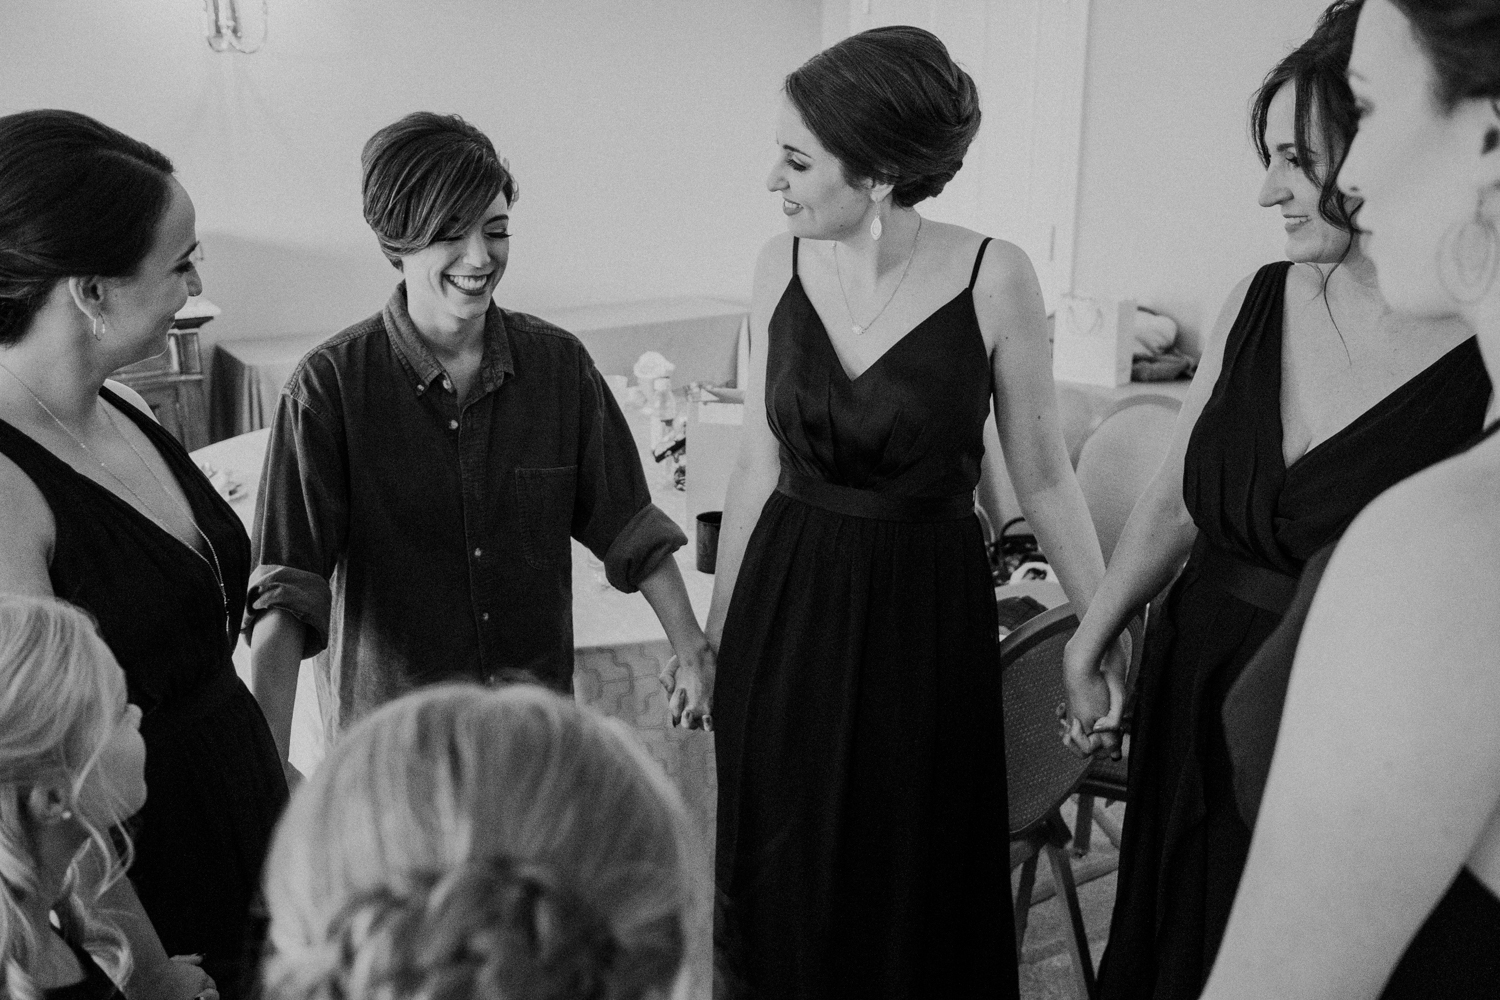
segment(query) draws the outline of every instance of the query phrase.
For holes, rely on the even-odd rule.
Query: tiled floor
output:
[[[1020,989],[1022,1000],[1077,1000],[1066,939],[1068,924],[1061,898],[1051,894],[1051,878],[1045,863],[1039,866],[1033,899],[1042,899],[1032,905],[1021,955]],[[1095,826],[1089,852],[1085,857],[1071,859],[1076,879],[1085,880],[1078,891],[1093,960],[1096,969],[1106,941],[1117,879],[1113,870],[1118,854],[1099,829]],[[1117,821],[1123,817],[1123,805],[1115,804],[1108,811]],[[1071,804],[1064,807],[1064,817],[1072,828],[1074,816]],[[1089,877],[1103,868],[1109,872],[1099,877]]]

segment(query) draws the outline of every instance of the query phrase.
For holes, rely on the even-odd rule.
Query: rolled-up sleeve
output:
[[[304,368],[281,395],[268,442],[258,500],[254,550],[256,564],[250,582],[243,630],[248,641],[259,618],[272,609],[285,610],[307,627],[303,658],[322,652],[328,641],[332,600],[330,579],[346,544],[349,505],[345,441],[338,422],[325,407],[314,407],[298,380],[309,375]]]
[[[674,521],[652,503],[633,436],[617,402],[586,353],[580,352],[580,435],[577,484],[572,535],[604,562],[606,576],[612,587],[629,594],[667,558],[688,540]]]

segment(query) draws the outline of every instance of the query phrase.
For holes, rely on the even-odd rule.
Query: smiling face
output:
[[[1387,0],[1368,0],[1361,12],[1348,76],[1361,113],[1360,127],[1339,177],[1341,189],[1364,199],[1357,221],[1367,233],[1363,244],[1376,265],[1383,295],[1396,310],[1434,318],[1459,314],[1464,307],[1441,272],[1440,261],[1455,233],[1474,217],[1482,188],[1495,183],[1485,175],[1494,172],[1495,153],[1483,154],[1486,132],[1496,125],[1494,113],[1483,100],[1465,100],[1447,114],[1434,101],[1432,67],[1402,13]]]
[[[1316,161],[1306,164],[1299,159],[1295,141],[1295,84],[1287,83],[1277,91],[1267,111],[1265,141],[1271,156],[1258,203],[1264,207],[1279,209],[1287,232],[1286,257],[1296,263],[1335,263],[1343,258],[1349,246],[1351,235],[1330,223],[1319,213],[1320,185],[1309,177],[1307,171],[1315,173],[1327,169],[1328,157],[1316,144],[1319,131],[1316,127],[1309,129],[1314,148],[1303,150]]]
[[[828,240],[839,239],[856,231],[872,208],[868,185],[852,186],[846,180],[843,166],[809,131],[791,102],[783,95],[777,122],[776,141],[780,151],[766,182],[768,190],[781,194],[789,231],[796,237]]]
[[[150,250],[130,277],[112,281],[101,312],[109,334],[101,338],[104,345],[126,359],[123,364],[153,356],[166,350],[166,337],[176,312],[182,308],[189,296],[201,294],[202,286],[195,264],[197,245],[195,208],[186,191],[175,179],[169,179],[171,192],[168,204],[157,225],[155,239]]]
[[[423,250],[400,256],[400,265],[406,284],[408,312],[419,329],[450,331],[482,320],[508,263],[510,207],[503,193],[497,196],[472,224],[463,229],[462,220],[450,220],[452,228],[441,230],[437,238]]]

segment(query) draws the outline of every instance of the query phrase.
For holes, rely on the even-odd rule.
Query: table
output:
[[[746,306],[721,299],[686,297],[551,310],[543,317],[580,337],[601,373],[630,375],[636,359],[648,349],[660,352],[677,366],[673,379],[680,386],[696,381],[719,385],[735,380],[737,372],[737,345],[748,314]],[[281,390],[302,357],[333,333],[329,331],[316,334],[239,339],[219,342],[211,366],[211,435],[216,440],[268,426]]]

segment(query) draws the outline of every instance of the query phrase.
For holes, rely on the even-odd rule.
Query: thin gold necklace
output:
[[[866,323],[862,325],[853,321],[852,312],[843,280],[838,255],[838,246],[835,242],[834,253],[837,277],[846,307],[846,313],[850,319],[852,332],[857,336],[861,336],[868,331],[886,310],[903,284],[915,255],[923,218],[918,214],[918,223],[909,255],[897,284],[878,312]]]
[[[231,625],[227,590],[217,552],[210,538],[203,532],[190,508],[176,500],[135,446],[121,430],[106,407],[106,418],[169,500],[178,504],[198,535],[203,539],[212,557],[212,563],[192,546],[184,546],[212,569],[219,588],[227,627]],[[169,535],[176,538],[154,507],[150,504],[88,447],[83,440],[55,415],[35,391],[8,366],[0,362],[1,367],[27,392],[42,411],[96,464],[136,500],[154,523]]]

